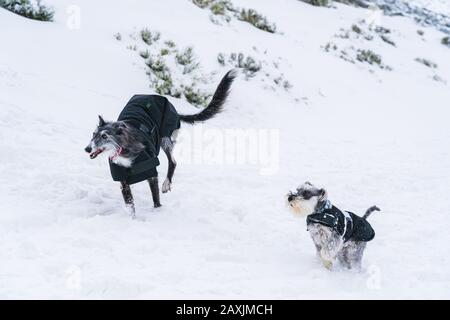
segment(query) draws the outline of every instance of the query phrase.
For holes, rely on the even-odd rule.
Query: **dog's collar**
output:
[[[116,149],[115,153],[111,156],[110,157],[109,159],[112,161],[116,160],[121,154],[122,156],[123,150],[123,148],[119,146],[120,147]]]
[[[321,213],[327,210],[330,210],[332,207],[331,201],[327,200],[320,202],[317,205],[314,213]]]

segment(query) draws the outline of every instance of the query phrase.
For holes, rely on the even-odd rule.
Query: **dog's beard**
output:
[[[288,205],[291,211],[297,216],[303,217],[311,214],[315,211],[316,204],[314,201],[308,200],[309,201],[303,200],[295,199],[291,201],[288,201]]]

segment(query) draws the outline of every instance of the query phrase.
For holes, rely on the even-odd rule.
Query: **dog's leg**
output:
[[[155,177],[148,179],[152,195],[154,206],[156,208],[161,207],[160,200],[159,188],[158,181],[158,177]]]
[[[130,185],[123,181],[121,181],[121,189],[126,208],[129,212],[133,220],[135,217],[136,219],[134,202],[131,190]]]
[[[171,190],[172,179],[173,177],[176,166],[176,162],[173,156],[173,152],[174,144],[170,137],[163,137],[161,143],[161,147],[165,153],[167,157],[168,161],[168,168],[167,177],[164,182],[162,188],[162,193],[166,193]]]
[[[343,241],[341,237],[335,233],[332,234],[332,235],[321,249],[320,255],[324,266],[328,269],[331,270],[336,259],[343,245]]]
[[[359,270],[361,270],[362,264],[362,259],[364,251],[366,246],[366,242],[351,242],[349,246],[345,248],[346,265],[348,269]]]

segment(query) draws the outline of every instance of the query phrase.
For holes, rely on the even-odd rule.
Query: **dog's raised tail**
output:
[[[223,78],[217,88],[209,105],[199,113],[191,115],[180,115],[181,121],[191,124],[198,122],[202,122],[210,119],[222,111],[225,102],[229,94],[231,86],[237,74],[236,70],[232,69]]]
[[[370,215],[375,211],[381,211],[377,206],[373,206],[369,208],[368,208],[365,213],[363,217],[363,219],[365,219],[369,218]]]

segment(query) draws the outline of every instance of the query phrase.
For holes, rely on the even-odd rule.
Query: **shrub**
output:
[[[205,75],[201,73],[200,65],[196,60],[193,48],[189,47],[183,50],[178,49],[177,45],[172,41],[165,39],[161,40],[161,33],[145,28],[136,34],[131,34],[130,37],[135,42],[126,47],[135,51],[145,60],[147,68],[146,73],[149,77],[150,81],[150,86],[157,94],[171,96],[177,98],[183,98],[196,107],[206,107],[212,94],[198,90],[197,85],[207,83],[208,79]]]
[[[351,26],[353,32],[358,33],[356,34],[361,34],[362,32],[361,28],[355,24],[353,26],[352,24],[352,28]]]
[[[450,37],[446,36],[448,37],[444,37],[441,41],[442,44],[446,46],[450,47]]]
[[[168,71],[168,66],[167,68],[165,61],[161,58],[163,57],[159,56],[155,58],[150,56],[146,62],[147,66],[155,73],[163,73]]]
[[[329,42],[323,47],[326,52],[330,52],[331,50],[336,51],[338,48],[336,44],[331,42]]]
[[[306,3],[310,4],[314,6],[320,6],[325,7],[323,6],[328,6],[330,5],[332,1],[330,0],[300,0]]]
[[[370,64],[371,65],[377,65],[380,69],[391,70],[393,69],[391,67],[384,64],[380,55],[377,54],[370,50],[363,50],[359,49],[357,52],[356,59],[361,62]]]
[[[192,0],[193,3],[199,7],[203,9],[208,7],[211,4],[212,0]]]
[[[215,15],[225,15],[226,13],[227,7],[227,3],[224,1],[220,1],[212,4],[210,8],[211,12]]]
[[[395,42],[388,37],[384,35],[382,35],[380,36],[383,41],[395,47],[396,46]]]
[[[168,72],[165,72],[161,73],[152,79],[153,86],[156,92],[161,95],[166,95],[175,96],[175,91],[172,78],[170,73]]]
[[[215,15],[224,15],[228,12],[226,11],[232,11],[234,13],[235,9],[230,1],[226,0],[192,0],[193,3],[202,9],[209,8],[211,12]]]
[[[193,48],[192,47],[187,47],[184,51],[176,53],[176,60],[177,64],[183,66],[183,74],[187,74],[191,72],[199,67],[199,63],[197,63],[193,52]]]
[[[231,2],[227,0],[191,0],[195,5],[203,9],[209,9],[213,16],[221,16],[221,19],[216,19],[215,17],[211,17],[211,21],[215,23],[220,23],[221,20],[228,22],[231,20],[231,16],[235,17],[239,20],[247,22],[259,29],[267,32],[274,33],[276,32],[276,28],[275,24],[269,23],[266,17],[263,16],[254,10],[252,9],[241,9],[237,7],[233,6]]]
[[[223,66],[227,65],[231,65],[236,68],[242,69],[243,73],[245,74],[247,78],[252,78],[261,70],[262,66],[261,62],[256,61],[253,57],[249,56],[245,57],[244,53],[233,53],[228,57],[222,53],[218,55],[218,62]]]
[[[40,0],[33,2],[29,0],[0,0],[0,6],[12,12],[27,18],[40,21],[53,21],[54,15],[54,10],[42,4]]]
[[[176,45],[173,41],[169,40],[167,41],[165,41],[165,45],[169,48],[174,48]]]
[[[372,65],[375,64],[380,65],[382,64],[382,60],[380,55],[377,54],[370,50],[359,50],[357,56],[357,60],[361,62],[366,62]]]
[[[380,26],[376,26],[374,31],[379,34],[387,34],[391,33],[391,30],[387,28]]]
[[[145,28],[142,30],[141,31],[141,38],[145,44],[151,45],[155,42],[157,42],[160,38],[160,33],[158,32],[152,33],[149,29]]]
[[[435,63],[427,59],[423,58],[416,58],[415,61],[424,65],[430,68],[436,69],[437,67],[438,69],[438,65]]]
[[[266,31],[270,33],[274,33],[276,32],[276,28],[275,24],[272,24],[268,22],[267,18],[263,16],[254,10],[252,9],[242,9],[238,17],[239,20],[247,22],[251,24],[257,28],[261,30]]]
[[[143,59],[148,59],[150,55],[149,51],[147,50],[143,51],[140,51],[139,54]]]
[[[190,86],[186,86],[185,88],[184,86],[183,94],[187,101],[192,104],[198,106],[205,106],[208,104],[209,98],[212,96],[209,94],[207,94],[203,92],[198,89],[194,89],[194,88]]]

